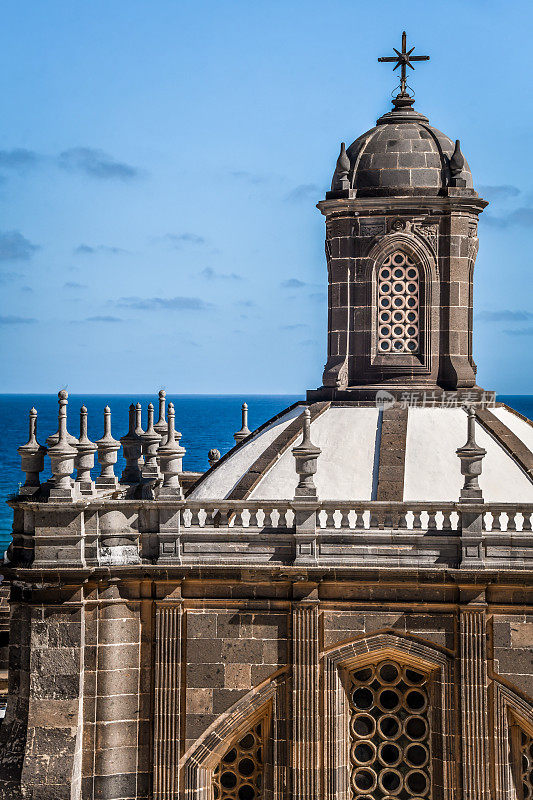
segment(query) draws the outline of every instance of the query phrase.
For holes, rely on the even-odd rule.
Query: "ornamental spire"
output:
[[[412,54],[415,48],[413,47],[407,51],[406,31],[402,32],[402,47],[401,52],[394,48],[393,49],[397,56],[378,58],[378,62],[387,63],[395,63],[394,70],[401,66],[400,79],[400,91],[395,100],[401,100],[410,99],[412,104],[412,99],[415,95],[410,95],[408,91],[407,78],[407,66],[414,71],[413,61],[426,61],[431,58],[426,55],[414,56]]]

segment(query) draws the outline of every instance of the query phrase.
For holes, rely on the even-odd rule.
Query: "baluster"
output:
[[[501,523],[501,512],[497,511],[492,511],[493,520],[492,523],[492,531],[500,531],[502,530]]]
[[[522,530],[525,531],[532,531],[531,514],[531,512],[524,511],[522,512],[523,518],[523,523]]]
[[[394,529],[395,516],[392,508],[384,510],[383,517],[383,525],[384,529]]]
[[[507,513],[507,531],[517,531],[516,522],[516,518],[517,514],[516,511],[509,510]]]
[[[254,509],[250,508],[249,511],[249,518],[248,527],[253,528],[257,528],[258,526],[258,515],[259,509]]]
[[[332,508],[328,508],[326,511],[326,518],[325,527],[328,529],[334,529],[335,527],[335,521],[334,516],[335,510]]]
[[[242,516],[242,509],[238,508],[234,510],[234,527],[240,527],[238,528],[244,527]]]
[[[407,510],[405,507],[399,511],[398,528],[401,529],[407,529],[408,527],[407,514]]]
[[[340,512],[341,513],[340,528],[343,529],[350,528],[349,513],[350,509],[341,509]]]
[[[365,529],[364,512],[365,511],[361,509],[357,512],[357,516],[355,524],[355,529],[358,530]]]
[[[373,505],[370,510],[370,518],[369,525],[370,529],[379,529],[382,525],[383,516],[383,512],[379,511],[378,512]]]
[[[445,531],[452,531],[451,512],[449,511],[443,510],[442,513],[443,517],[442,522],[442,530]]]
[[[194,508],[194,507],[190,509],[191,515],[190,521],[189,524],[190,527],[200,527],[200,523],[199,514],[200,509],[198,508]]]
[[[413,530],[421,529],[422,527],[422,521],[421,517],[422,513],[420,510],[414,510],[412,511],[413,515]]]
[[[437,531],[436,509],[429,509],[428,512],[427,529],[431,531]]]

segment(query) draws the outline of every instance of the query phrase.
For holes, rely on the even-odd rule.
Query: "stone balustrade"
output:
[[[67,429],[68,394],[63,389],[59,394],[58,432],[46,438],[53,476],[42,485],[39,481],[47,448],[37,442],[37,410],[30,410],[30,441],[19,448],[26,480],[19,494],[10,500],[14,513],[13,540],[7,556],[11,562],[32,564],[45,568],[68,564],[74,567],[118,564],[243,564],[252,560],[271,564],[409,567],[415,557],[421,563],[438,567],[485,569],[493,565],[521,568],[533,565],[532,504],[484,503],[477,481],[484,453],[474,442],[472,413],[468,415],[468,440],[457,452],[466,481],[457,502],[336,501],[319,498],[313,481],[321,451],[310,440],[310,412],[302,414],[302,441],[292,450],[295,461],[294,496],[291,500],[227,500],[199,501],[185,497],[182,461],[186,451],[180,446],[173,403],[166,404],[165,392],[159,392],[159,420],[154,425],[154,405],[148,404],[146,431],[141,426],[141,405],[130,405],[128,431],[118,440],[111,435],[111,408],[104,408],[103,436],[93,443],[87,437],[87,409],[83,405],[80,412],[80,436],[77,440]],[[119,480],[114,470],[121,446],[127,463]],[[91,480],[96,452],[101,474]],[[247,427],[247,407],[243,407],[243,437]]]

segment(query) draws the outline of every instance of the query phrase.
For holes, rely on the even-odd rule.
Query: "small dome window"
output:
[[[398,251],[389,255],[380,267],[378,274],[378,353],[415,354],[419,352],[419,269],[406,253]],[[391,327],[391,307],[393,324]]]

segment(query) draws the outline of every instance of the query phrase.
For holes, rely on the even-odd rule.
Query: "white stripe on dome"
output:
[[[311,424],[311,441],[322,450],[318,460],[318,468],[314,479],[319,498],[325,500],[371,500],[375,445],[378,417],[377,408],[341,407],[329,408]],[[270,469],[251,494],[251,499],[292,499],[298,481],[292,449],[293,444]],[[300,434],[295,444],[302,439]]]
[[[533,452],[533,426],[502,406],[488,409],[512,431],[526,446],[529,450]]]
[[[405,469],[404,501],[458,501],[463,481],[460,471],[460,463],[455,450],[464,445],[467,437],[467,418],[463,409],[410,408],[408,415]],[[483,471],[479,481],[485,502],[533,502],[533,485],[522,470],[491,435],[476,422],[475,436],[478,444],[488,451],[483,461]]]
[[[299,405],[276,420],[256,435],[216,468],[190,495],[190,499],[194,500],[213,499],[220,499],[225,498],[256,460],[287,426],[296,417],[302,413],[304,406]]]

